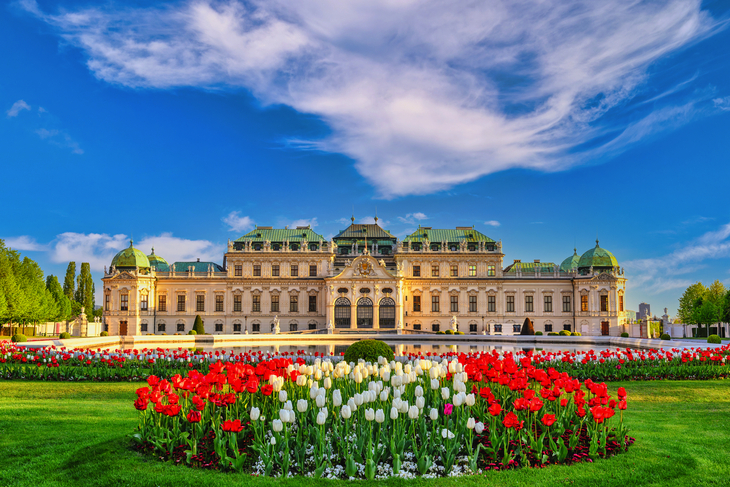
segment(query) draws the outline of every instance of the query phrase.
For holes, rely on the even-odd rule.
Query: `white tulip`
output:
[[[425,398],[422,396],[416,398],[416,403],[415,401],[416,407],[418,407],[419,409],[423,409],[425,405]]]
[[[324,389],[329,390],[332,386],[332,382],[330,377],[326,377],[324,380],[323,385],[324,385]]]
[[[350,418],[352,413],[350,408],[348,405],[344,405],[341,409],[341,414],[343,418],[344,419],[348,419]]]
[[[292,411],[293,409],[292,401],[290,400],[288,400],[285,404],[283,408],[287,410],[288,411]]]
[[[355,393],[353,397],[354,401],[357,406],[359,406],[363,404],[363,395],[358,393]]]
[[[443,438],[446,439],[453,439],[455,436],[455,434],[447,429],[442,429],[442,431],[441,433]]]
[[[368,421],[373,421],[375,418],[375,411],[371,408],[369,408],[365,410],[365,419]]]
[[[304,399],[301,399],[297,401],[297,409],[300,413],[304,413],[307,410],[308,406],[308,401]]]
[[[401,397],[395,397],[392,403],[392,406],[400,410],[402,402],[403,401],[399,398]]]
[[[380,392],[380,397],[379,395],[380,401],[384,402],[387,401],[389,395],[388,391],[384,389],[384,390]]]
[[[391,376],[391,374],[389,370],[387,370],[382,373],[382,380],[385,382],[390,382]]]
[[[470,429],[470,430],[475,428],[476,422],[474,418],[470,417],[467,421],[467,428]]]
[[[270,439],[270,443],[272,446],[276,445],[276,441],[275,437],[272,436]]]
[[[289,422],[289,411],[285,409],[281,409],[279,412],[279,416],[281,421],[284,422]]]
[[[337,407],[341,406],[342,402],[342,400],[341,391],[338,389],[333,392],[333,404],[336,408]]]
[[[412,367],[410,363],[408,364],[406,364],[403,368],[405,374],[410,374],[412,370]]]
[[[411,419],[417,419],[419,416],[420,409],[416,406],[414,405],[409,408],[408,413],[408,417]]]
[[[423,396],[424,392],[423,388],[421,385],[417,385],[415,389],[415,395],[416,397],[420,397]]]
[[[353,412],[357,411],[357,406],[355,402],[354,398],[350,397],[347,403],[347,404],[351,410]]]
[[[257,407],[253,407],[250,412],[250,418],[252,421],[256,421],[259,419],[260,415],[260,409]]]
[[[434,408],[431,408],[429,415],[429,416],[432,421],[436,421],[438,418],[438,410]]]
[[[283,403],[285,403],[287,400],[288,395],[286,390],[281,390],[279,393],[279,401]]]
[[[362,383],[363,379],[363,376],[359,369],[353,373],[353,380],[358,384]]]
[[[472,393],[471,393],[466,396],[466,398],[465,402],[468,407],[474,406],[476,399],[474,394]]]
[[[440,383],[438,379],[432,379],[431,382],[431,388],[432,390],[436,390],[439,389],[440,385]]]
[[[318,386],[315,382],[310,389],[309,395],[311,399],[313,399],[317,396],[318,392]]]
[[[461,406],[463,404],[463,400],[460,392],[456,394],[455,393],[452,399],[452,402],[455,407]]]
[[[307,383],[307,377],[303,375],[299,375],[296,382],[297,386],[305,386]]]
[[[384,412],[382,409],[378,409],[375,413],[375,419],[377,423],[383,423],[385,419]]]
[[[281,420],[275,419],[277,420],[273,420],[272,424],[272,428],[274,432],[281,432],[283,429],[283,423]]]
[[[324,425],[326,421],[326,414],[323,412],[319,412],[317,416],[316,421],[318,425]]]
[[[443,387],[441,390],[441,395],[443,400],[444,400],[448,399],[451,394],[450,395],[450,391],[447,387]]]
[[[323,408],[326,402],[326,397],[323,395],[318,395],[315,400],[317,408]]]
[[[398,417],[398,409],[394,407],[392,407],[390,411],[390,417],[392,420],[396,420]]]
[[[434,379],[438,379],[440,375],[439,369],[438,367],[434,367],[429,370],[429,376],[432,380]]]
[[[318,381],[319,380],[321,380],[322,376],[322,372],[320,369],[316,369],[314,373],[314,379]]]
[[[477,434],[481,434],[484,430],[485,425],[481,422],[477,422],[474,428],[474,429]]]

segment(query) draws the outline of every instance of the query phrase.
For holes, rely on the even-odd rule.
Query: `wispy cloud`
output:
[[[495,220],[488,220],[490,221],[485,221],[484,224],[488,226],[498,227],[502,224],[499,221]]]
[[[204,0],[147,8],[89,7],[44,14],[33,0],[22,0],[26,10],[54,26],[65,40],[84,50],[89,68],[101,81],[138,88],[200,87],[206,89],[249,89],[263,104],[283,104],[320,117],[332,128],[332,135],[324,140],[303,141],[305,147],[342,153],[355,159],[357,170],[386,197],[430,193],[513,167],[552,171],[614,155],[648,136],[693,120],[711,101],[699,102],[691,95],[676,105],[670,100],[696,80],[686,78],[662,89],[663,94],[641,107],[628,105],[651,77],[652,63],[716,32],[721,24],[703,9],[701,0],[673,0],[649,2],[567,0],[469,2],[465,0],[398,2],[371,0],[286,2],[279,0],[226,1],[212,2]],[[716,98],[714,109],[726,109],[726,99]]]
[[[254,220],[248,216],[241,216],[239,211],[233,211],[226,216],[222,218],[222,221],[229,226],[229,231],[238,232],[246,232],[254,228]]]
[[[412,225],[422,221],[428,219],[427,215],[421,212],[416,212],[412,213],[408,213],[403,217],[400,216],[396,218],[402,223],[408,224]]]
[[[48,129],[43,128],[35,130],[35,132],[41,139],[59,147],[71,149],[71,153],[80,155],[84,154],[84,152],[76,141],[71,138],[66,132],[56,129]]]
[[[721,110],[726,111],[730,110],[730,96],[728,97],[720,98],[716,98],[712,100],[714,104],[715,107]]]
[[[6,246],[15,250],[22,251],[43,251],[48,250],[48,246],[37,242],[36,239],[30,236],[24,236],[13,237],[9,237],[5,239]]]
[[[311,226],[311,228],[315,228],[318,224],[317,217],[313,217],[315,218],[307,219],[300,219],[294,220],[290,225],[289,223],[289,228],[296,228],[299,226]]]
[[[31,106],[27,104],[23,99],[16,101],[6,113],[8,118],[16,117],[23,110],[30,110]]]

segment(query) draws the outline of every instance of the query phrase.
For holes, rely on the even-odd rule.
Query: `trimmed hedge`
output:
[[[64,332],[59,335],[60,340],[61,339],[70,339],[71,337],[70,333],[66,332]]]
[[[446,331],[445,329],[445,334],[453,335],[454,333],[455,332],[451,329],[447,329]]]
[[[193,329],[188,332],[188,335],[196,335],[198,334],[196,330]]]
[[[102,331],[100,334],[100,336],[105,337],[109,336],[109,333],[106,331]]]
[[[548,336],[557,336],[560,335],[556,332],[548,332]]]
[[[11,341],[14,342],[18,343],[19,342],[27,342],[27,338],[25,335],[21,334],[16,334],[11,337]]]
[[[715,344],[719,344],[721,343],[721,339],[718,335],[712,334],[714,335],[710,335],[707,339],[707,343]]]
[[[623,338],[628,338],[629,336],[629,334],[625,332],[624,332],[619,335]]]
[[[561,330],[558,334],[562,336],[570,336],[571,334],[571,332],[566,330]]]
[[[541,331],[537,331],[536,330],[535,335],[542,336],[543,334],[543,332]]]
[[[393,360],[394,356],[393,350],[385,343],[378,340],[368,339],[356,342],[348,347],[344,355],[344,360],[347,362],[357,362],[361,359],[373,363],[377,362],[378,357],[382,356],[389,361]]]
[[[669,334],[665,333],[661,335],[660,339],[663,340],[671,340],[671,336]]]

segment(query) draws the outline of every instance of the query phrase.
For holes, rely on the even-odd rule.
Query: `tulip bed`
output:
[[[523,466],[542,467],[550,464],[587,462],[626,451],[633,442],[622,419],[627,406],[625,389],[620,388],[614,397],[605,384],[578,381],[564,372],[535,367],[531,357],[502,356],[496,353],[388,362],[381,357],[377,363],[349,363],[329,359],[279,358],[255,362],[233,361],[211,363],[206,375],[194,369],[166,380],[151,375],[147,386],[137,389],[136,409],[140,411],[140,422],[133,437],[138,449],[176,463],[269,476],[301,475],[332,478],[437,477],[475,473],[482,470],[504,470]]]

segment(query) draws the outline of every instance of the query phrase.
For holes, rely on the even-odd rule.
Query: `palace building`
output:
[[[276,229],[261,225],[229,244],[221,263],[195,261],[169,263],[152,249],[150,256],[131,245],[117,254],[103,277],[104,328],[111,334],[125,335],[189,333],[197,314],[202,318],[207,334],[271,333],[277,321],[282,333],[332,329],[334,333],[377,330],[408,333],[432,333],[452,328],[452,320],[464,334],[517,334],[526,317],[531,319],[537,332],[579,331],[584,335],[618,335],[627,330],[625,303],[626,278],[614,255],[597,244],[579,256],[575,251],[561,263],[516,260],[505,267],[503,245],[472,227],[445,229],[422,227],[401,240],[376,224],[352,224],[328,241],[309,227]]]

